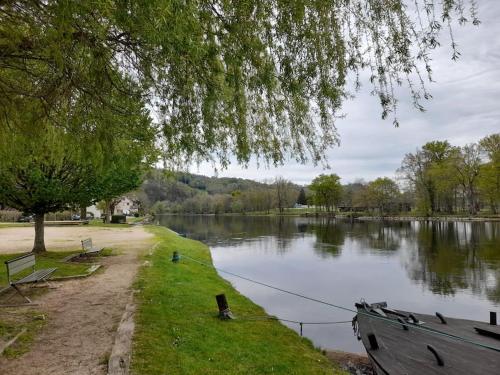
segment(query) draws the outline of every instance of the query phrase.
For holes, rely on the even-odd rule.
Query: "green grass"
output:
[[[61,262],[61,260],[71,254],[78,252],[79,251],[72,251],[68,252],[47,252],[41,255],[36,254],[36,264],[35,269],[39,269],[56,267],[57,269],[52,275],[53,277],[72,276],[82,274],[88,269],[89,265],[88,263],[73,263]],[[18,253],[16,254],[4,254],[0,255],[0,288],[7,285],[7,275],[6,268],[3,262],[21,255]],[[21,277],[26,274],[30,274],[30,269],[15,275],[16,278]]]
[[[130,226],[130,224],[119,224],[103,223],[101,219],[92,219],[94,220],[90,220],[88,225],[92,227],[100,227],[119,228],[129,228]]]
[[[175,250],[206,262],[212,262],[208,248],[199,242],[183,238],[165,228],[148,226],[147,229],[155,235],[158,244],[153,254],[144,256],[150,263],[141,268],[136,284],[138,304],[133,348],[132,369],[134,374],[299,374],[341,374],[340,370],[334,369],[326,357],[313,347],[310,341],[302,338],[293,331],[275,321],[248,321],[240,320],[222,321],[218,319],[215,295],[225,293],[234,315],[242,317],[266,315],[264,310],[240,294],[227,282],[217,275],[213,268],[204,267],[183,259],[177,264],[171,263],[171,254]]]
[[[30,223],[26,223],[8,222],[0,222],[0,230],[1,228],[18,227],[27,227],[34,226]]]
[[[144,216],[134,217],[129,217],[131,216],[127,217],[127,223],[136,223],[140,222],[144,220]]]
[[[115,249],[107,248],[103,248],[100,253],[99,255],[103,257],[112,256],[120,255],[121,251]]]
[[[6,342],[13,338],[24,329],[27,330],[16,340],[17,341],[4,351],[2,355],[8,358],[15,358],[29,351],[30,346],[35,336],[39,332],[46,322],[47,317],[38,311],[32,310],[23,310],[11,308],[12,309],[2,309],[0,312],[0,339],[5,342]]]

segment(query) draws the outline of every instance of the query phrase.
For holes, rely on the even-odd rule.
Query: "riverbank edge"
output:
[[[264,213],[250,213],[246,214],[236,213],[210,214],[199,214],[173,213],[157,214],[154,216],[227,216],[232,217],[236,216],[253,217],[311,217],[348,220],[361,221],[422,221],[445,222],[500,222],[500,217],[478,217],[456,216],[368,216],[341,214],[336,214],[321,212],[317,213],[286,213],[282,214],[276,213],[272,213],[268,214]]]
[[[360,216],[354,218],[354,220],[361,221],[406,221],[447,222],[496,222],[500,221],[500,217],[465,217],[443,216],[434,216],[430,217],[418,216]],[[352,218],[348,216],[337,216],[337,218],[348,219]]]
[[[135,320],[136,326],[133,342],[131,369],[131,374],[145,374],[162,373],[168,369],[169,374],[203,373],[208,374],[230,373],[235,374],[262,374],[271,373],[294,374],[310,373],[319,374],[346,374],[333,360],[328,358],[307,339],[300,337],[296,332],[275,320],[271,320],[264,310],[237,291],[211,267],[205,267],[182,258],[182,253],[212,265],[212,260],[209,248],[200,242],[182,237],[167,228],[148,225],[144,228],[154,235],[154,250],[143,256],[143,265],[140,269],[134,286],[137,311]],[[220,293],[225,293],[231,308],[237,319],[223,322],[218,318],[215,296]],[[177,264],[171,261],[173,250],[181,253],[181,261]],[[244,319],[259,316],[258,320]]]

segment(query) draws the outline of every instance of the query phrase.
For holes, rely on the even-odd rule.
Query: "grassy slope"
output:
[[[308,340],[300,338],[295,332],[274,321],[220,321],[217,317],[215,294],[225,293],[235,316],[263,316],[265,311],[237,292],[212,269],[184,260],[175,265],[171,261],[172,251],[177,250],[196,259],[212,262],[208,248],[199,242],[183,238],[165,228],[148,227],[159,243],[151,256],[145,256],[151,266],[142,266],[136,285],[139,305],[136,320],[132,364],[133,374],[259,374],[341,374],[340,370],[333,369],[327,358],[314,348]]]

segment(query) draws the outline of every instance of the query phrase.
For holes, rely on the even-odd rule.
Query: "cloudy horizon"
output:
[[[406,153],[413,152],[427,142],[435,140],[447,140],[454,145],[462,146],[499,131],[500,108],[497,102],[500,94],[500,40],[490,37],[499,33],[500,27],[496,21],[500,16],[500,2],[490,0],[480,2],[479,9],[481,24],[477,27],[469,25],[454,28],[455,36],[461,56],[457,62],[451,61],[451,50],[448,39],[443,39],[441,48],[433,52],[433,82],[426,85],[434,99],[423,103],[427,112],[422,113],[413,107],[407,92],[399,95],[398,119],[400,123],[399,129],[394,127],[391,119],[382,120],[378,98],[369,94],[370,86],[366,84],[354,99],[346,102],[343,109],[347,117],[336,122],[341,145],[330,149],[326,152],[330,169],[308,163],[303,166],[293,160],[289,160],[281,167],[257,167],[253,162],[247,169],[234,163],[227,168],[216,173],[210,164],[190,167],[190,172],[210,176],[247,178],[260,181],[280,176],[302,185],[309,184],[314,177],[322,173],[337,173],[345,184],[360,179],[367,181],[386,176],[394,178],[403,158]]]

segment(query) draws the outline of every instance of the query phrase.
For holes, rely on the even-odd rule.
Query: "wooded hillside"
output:
[[[222,177],[209,177],[201,175],[156,169],[148,172],[138,193],[138,197],[144,207],[154,213],[165,213],[169,212],[178,213],[223,213],[230,212],[239,213],[249,211],[267,211],[274,208],[292,207],[296,202],[300,192],[299,186],[281,178],[277,178],[271,181],[259,182],[246,179]]]

